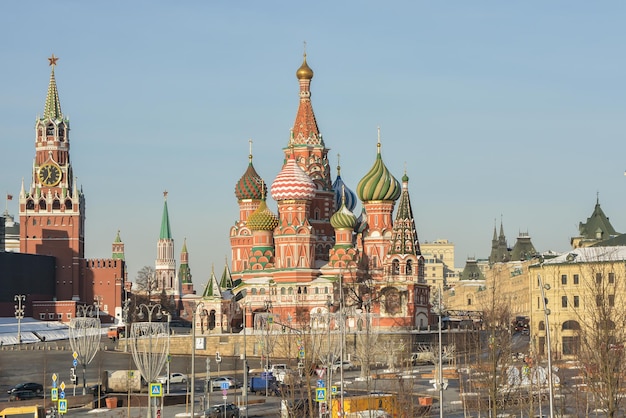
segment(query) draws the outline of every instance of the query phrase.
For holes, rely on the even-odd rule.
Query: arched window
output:
[[[256,288],[252,288],[251,290],[251,294],[253,295],[257,295],[257,290]]]
[[[61,206],[60,201],[57,199],[56,198],[53,202],[52,209],[55,210],[60,210]]]
[[[413,264],[412,260],[408,260],[407,262],[406,269],[406,274],[408,275],[412,275],[413,273]]]
[[[208,317],[208,323],[207,325],[208,329],[212,330],[215,329],[216,323],[216,312],[215,310],[211,310]]]
[[[281,295],[285,295],[286,293],[286,288],[282,287],[281,286],[281,291],[280,289]]]
[[[261,288],[259,293],[261,296],[265,295],[265,289],[263,288]]]
[[[44,209],[45,210],[47,206],[46,207],[46,203],[44,199],[42,199],[39,201],[39,205],[40,209]]]
[[[573,320],[567,320],[569,321],[565,321],[562,325],[562,329],[563,331],[568,330],[579,330],[580,328],[580,326],[578,322]]]
[[[34,201],[31,199],[29,199],[26,203],[26,209],[29,210],[33,210],[34,208]]]
[[[397,275],[400,273],[399,262],[396,258],[392,262],[392,275]]]
[[[54,134],[55,129],[54,128],[54,124],[51,123],[47,125],[46,130],[46,135],[49,136],[53,136]]]
[[[69,199],[68,198],[65,202],[65,206],[66,210],[71,210],[72,208],[72,201]]]
[[[544,331],[545,329],[545,325],[544,321],[540,321],[538,325],[538,329]]]
[[[294,288],[290,287],[288,289],[288,295],[293,295],[293,289]]]

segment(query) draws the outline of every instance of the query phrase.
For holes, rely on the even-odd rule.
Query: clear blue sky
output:
[[[168,202],[177,255],[186,236],[194,283],[201,292],[213,265],[220,273],[229,254],[229,228],[239,216],[233,187],[247,167],[248,139],[253,138],[254,167],[270,183],[278,173],[298,105],[298,84],[295,76],[306,40],[309,66],[316,72],[312,84],[312,104],[336,175],[337,153],[341,154],[342,178],[353,189],[372,164],[376,153],[377,126],[381,127],[383,161],[398,179],[406,166],[417,227],[421,242],[444,238],[456,243],[456,266],[462,266],[467,257],[487,257],[494,224],[502,218],[510,246],[520,231],[529,232],[537,250],[566,251],[578,225],[592,213],[598,191],[603,208],[618,231],[626,233],[626,152],[625,2],[552,1],[504,2],[489,1],[328,1],[306,2],[246,1],[101,1],[51,1],[7,2],[0,16],[0,145],[0,191],[18,195],[22,177],[29,184],[34,153],[34,121],[43,109],[50,71],[47,58],[53,53],[60,58],[55,71],[63,113],[71,119],[71,159],[87,200],[86,254],[88,258],[109,257],[116,231],[121,229],[131,280],[144,265],[154,265],[165,189],[169,192]],[[16,199],[9,203],[9,211],[17,215]]]

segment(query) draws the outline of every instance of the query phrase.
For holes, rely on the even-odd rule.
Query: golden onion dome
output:
[[[303,62],[299,69],[297,70],[296,75],[298,79],[309,79],[309,80],[313,78],[314,74],[313,70],[309,67],[306,61],[306,54],[304,54],[304,57]]]
[[[263,199],[260,205],[249,217],[247,221],[247,225],[251,230],[266,231],[270,231],[277,227],[279,223],[278,217],[267,207],[265,199]]]

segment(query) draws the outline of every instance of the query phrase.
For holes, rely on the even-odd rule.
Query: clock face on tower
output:
[[[55,164],[47,163],[40,167],[39,172],[39,178],[42,184],[48,186],[55,186],[60,182],[61,178],[61,171],[59,167]]]

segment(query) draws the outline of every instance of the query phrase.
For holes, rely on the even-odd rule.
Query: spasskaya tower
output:
[[[82,191],[78,189],[70,161],[70,120],[62,115],[55,77],[55,68],[58,58],[53,55],[49,59],[51,73],[43,115],[37,118],[35,125],[35,157],[32,169],[32,177],[29,187],[22,184],[19,201],[20,229],[20,252],[34,254],[56,256],[56,300],[79,300],[84,291],[81,276],[80,264],[84,256],[85,201]]]

